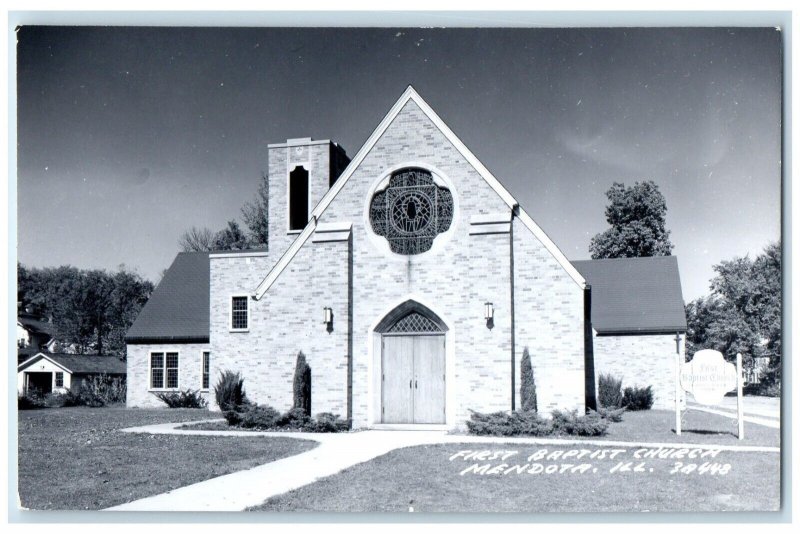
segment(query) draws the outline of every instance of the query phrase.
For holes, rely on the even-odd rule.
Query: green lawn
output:
[[[646,460],[643,472],[610,472],[620,459],[584,460],[592,465],[588,471],[547,474],[459,474],[476,463],[497,466],[503,461],[479,462],[448,459],[463,450],[518,451],[512,459],[506,460],[507,465],[525,465],[528,457],[541,449],[565,451],[570,448],[511,444],[496,444],[481,446],[473,443],[421,446],[400,449],[297,490],[272,498],[254,510],[258,511],[393,512],[408,512],[411,506],[415,512],[522,512],[531,513],[554,512],[637,512],[778,510],[779,504],[779,455],[775,453],[720,452],[716,458],[682,460],[683,465],[694,463],[699,466],[705,462],[729,465],[727,474],[671,472],[679,460]],[[547,465],[574,465],[585,461],[532,462]],[[625,451],[625,460],[631,459],[634,449]]]
[[[648,511],[653,512],[694,511],[765,511],[778,509],[780,496],[780,457],[778,453],[721,452],[714,458],[688,459],[633,459],[636,448],[625,449],[612,459],[528,460],[529,456],[539,451],[596,450],[603,447],[579,444],[573,447],[536,445],[472,443],[422,446],[400,449],[305,487],[273,498],[255,509],[261,511],[311,511],[408,512],[410,507],[419,512],[608,512]],[[674,413],[664,411],[626,412],[623,422],[612,424],[604,440],[652,442],[780,446],[779,430],[746,423],[746,439],[740,442],[735,435],[735,420],[692,410],[685,415],[683,435],[674,434]],[[541,473],[478,474],[461,472],[474,464],[496,467],[504,461],[481,461],[449,460],[450,456],[464,450],[518,451],[504,462],[509,466],[539,463],[544,467],[591,463],[585,472]],[[632,469],[645,461],[642,472],[610,472],[622,460]],[[709,468],[701,474],[698,467],[707,462],[723,468],[714,475]],[[672,472],[679,461],[690,473]]]
[[[22,506],[31,509],[100,509],[157,494],[221,475],[253,467],[281,458],[301,453],[316,446],[315,442],[286,438],[247,438],[132,434],[119,432],[120,428],[160,423],[189,421],[216,417],[205,410],[177,409],[127,409],[119,407],[99,408],[78,407],[25,411],[19,412],[19,492]]]

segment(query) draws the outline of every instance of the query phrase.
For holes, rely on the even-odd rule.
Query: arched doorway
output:
[[[426,307],[414,301],[409,301],[392,310],[378,325],[375,330],[381,337],[381,422],[392,424],[445,424],[446,374],[446,326],[442,320]]]

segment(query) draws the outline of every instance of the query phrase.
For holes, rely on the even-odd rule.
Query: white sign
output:
[[[737,370],[734,364],[726,362],[722,354],[715,350],[705,349],[696,352],[691,362],[685,363],[681,366],[680,377],[680,383],[682,388],[693,395],[696,402],[706,405],[720,404],[726,393],[737,388]]]

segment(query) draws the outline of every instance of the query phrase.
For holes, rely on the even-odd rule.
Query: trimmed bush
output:
[[[341,419],[338,415],[324,412],[317,414],[316,418],[309,417],[302,409],[293,408],[282,414],[273,408],[265,405],[245,404],[237,410],[231,410],[224,412],[224,417],[230,426],[262,430],[315,432],[320,433],[332,432],[343,432],[350,429],[350,421]]]
[[[332,414],[327,412],[322,412],[316,415],[316,421],[314,421],[314,430],[309,430],[314,432],[327,433],[344,432],[350,430],[350,422],[346,420],[341,419],[339,415]]]
[[[523,411],[538,411],[537,403],[536,388],[531,359],[527,346],[525,347],[523,353],[521,361],[521,407]]]
[[[611,408],[606,408],[602,406],[598,408],[597,413],[603,418],[611,422],[621,422],[623,419],[623,415],[626,410],[625,407],[615,409]]]
[[[480,435],[513,436],[521,435],[536,436],[543,436],[551,434],[553,430],[551,422],[532,411],[498,412],[486,414],[472,411],[470,419],[466,424],[470,433]]]
[[[598,380],[598,402],[601,407],[612,408],[616,409],[622,406],[623,399],[622,386],[622,381],[609,374],[600,374]]]
[[[215,394],[215,400],[222,411],[235,411],[247,403],[246,395],[243,384],[244,380],[238,372],[226,371],[220,373],[218,381],[214,388]]]
[[[600,436],[605,434],[609,425],[609,421],[603,418],[596,411],[590,411],[585,415],[579,416],[575,410],[567,411],[554,410],[552,416],[552,421],[555,432],[564,434],[584,436]]]
[[[254,428],[264,430],[274,428],[276,420],[281,416],[278,411],[268,406],[254,405],[249,405],[244,408],[240,414],[240,420],[239,425],[243,428]]]
[[[109,404],[124,403],[126,398],[126,383],[125,379],[120,377],[112,378],[105,374],[88,376],[81,384],[77,392],[72,394],[78,398],[75,401],[76,404],[94,407],[101,407]]]
[[[652,386],[648,386],[644,388],[636,387],[626,387],[624,390],[622,404],[627,410],[634,411],[647,410],[651,409],[654,401],[653,397]]]
[[[170,408],[203,408],[207,406],[207,402],[202,396],[199,390],[194,390],[188,389],[186,390],[171,392],[160,392],[155,394],[156,397],[163,402]]]
[[[302,411],[306,416],[310,416],[311,412],[311,370],[309,365],[307,364],[305,355],[301,352],[298,353],[293,380],[293,407]]]

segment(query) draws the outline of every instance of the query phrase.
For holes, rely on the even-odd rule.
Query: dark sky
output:
[[[122,263],[154,281],[178,252],[177,237],[191,225],[221,228],[254,193],[266,161],[266,144],[296,137],[329,138],[342,144],[352,157],[408,84],[412,84],[471,150],[498,177],[570,259],[587,259],[590,237],[606,228],[604,193],[614,181],[655,180],[667,199],[668,218],[687,301],[706,293],[714,264],[737,255],[755,254],[780,236],[781,160],[781,34],[774,29],[276,29],[23,27],[18,33],[18,253],[20,262],[33,266],[73,265],[114,269]]]

